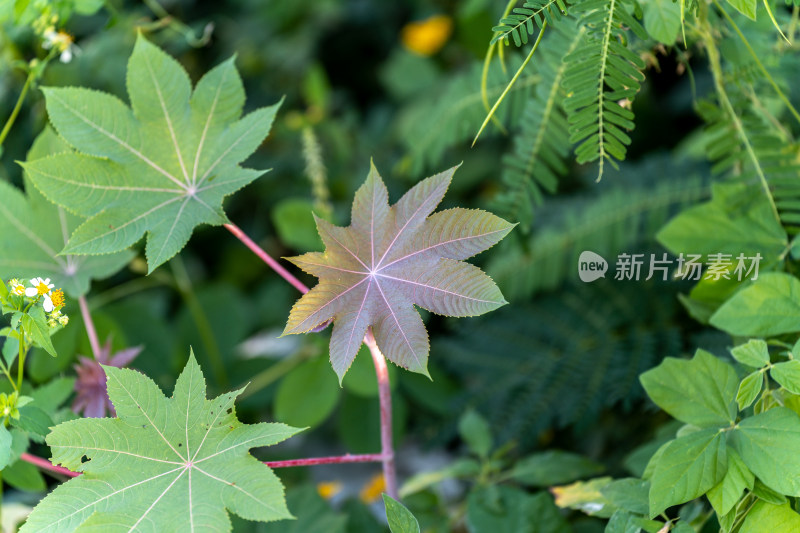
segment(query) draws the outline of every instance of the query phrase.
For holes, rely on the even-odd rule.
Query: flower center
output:
[[[60,289],[56,289],[51,295],[51,300],[53,304],[54,308],[58,309],[64,306],[65,300],[63,291]]]
[[[50,292],[49,288],[45,283],[41,282],[36,286],[39,295],[44,295]]]

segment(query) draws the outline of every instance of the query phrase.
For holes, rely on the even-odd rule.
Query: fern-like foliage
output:
[[[716,174],[725,174],[747,182],[758,183],[763,180],[768,186],[766,193],[771,197],[781,221],[789,234],[800,233],[800,158],[800,146],[792,140],[788,131],[778,129],[755,94],[745,95],[736,88],[729,86],[727,92],[735,115],[711,101],[701,101],[698,105],[698,110],[708,124],[704,134],[706,154],[713,163],[712,171]]]
[[[508,45],[512,39],[517,48],[529,42],[529,36],[533,35],[537,27],[541,29],[545,20],[551,25],[560,20],[567,10],[567,6],[563,0],[537,0],[524,3],[522,7],[515,8],[500,20],[498,25],[491,29],[496,33],[490,43],[502,42]]]
[[[471,140],[486,114],[482,101],[480,86],[482,74],[482,64],[475,62],[461,74],[454,76],[442,89],[430,93],[427,97],[419,99],[403,113],[399,122],[401,136],[406,142],[408,174],[413,175],[421,173],[428,167],[440,166],[447,150],[459,144]],[[497,115],[499,119],[512,128],[518,123],[522,110],[538,79],[538,75],[532,70],[523,74],[509,93]],[[504,90],[509,82],[499,63],[493,63],[488,74],[488,96],[496,99]],[[518,58],[509,58],[509,68],[516,69],[522,61]]]
[[[570,127],[570,143],[579,143],[575,149],[576,160],[581,164],[598,160],[599,166],[598,180],[603,175],[605,160],[616,168],[617,162],[625,159],[626,147],[632,142],[626,131],[634,128],[634,115],[627,104],[624,108],[619,102],[631,104],[644,78],[642,70],[645,66],[644,61],[626,47],[628,29],[642,39],[648,38],[644,29],[630,12],[633,2],[629,0],[585,0],[570,7],[570,14],[581,18],[579,23],[588,30],[584,42],[565,58],[567,68],[563,83],[568,95],[564,105],[568,115]]]
[[[448,368],[461,378],[464,391],[460,399],[463,406],[476,406],[486,415],[499,442],[515,439],[524,447],[532,444],[538,433],[548,428],[591,424],[602,409],[620,404],[627,406],[644,395],[638,382],[638,375],[658,363],[663,357],[680,353],[682,343],[678,328],[671,317],[675,316],[675,285],[670,282],[656,286],[616,284],[587,285],[537,301],[535,305],[515,306],[458,329],[455,335],[435,341],[433,349]],[[645,305],[631,305],[632,301],[649,302]]]
[[[565,175],[568,169],[566,159],[570,151],[568,126],[564,104],[565,92],[561,85],[566,67],[563,58],[574,50],[582,40],[585,30],[576,26],[572,21],[564,20],[560,25],[554,27],[544,41],[545,45],[540,51],[534,66],[541,79],[533,95],[527,102],[521,118],[519,131],[515,133],[512,151],[504,155],[502,179],[505,189],[495,200],[495,209],[503,213],[505,217],[519,222],[524,233],[529,231],[533,218],[534,206],[542,203],[542,189],[553,194],[556,190],[558,181]]]
[[[576,268],[578,257],[583,250],[591,250],[602,255],[612,264],[618,253],[631,251],[633,246],[652,241],[656,233],[671,216],[682,208],[695,203],[708,195],[710,190],[707,181],[692,176],[690,168],[669,166],[666,158],[653,157],[643,164],[623,166],[612,187],[594,197],[574,197],[562,203],[549,202],[550,210],[543,211],[543,219],[554,212],[558,213],[550,221],[520,243],[509,240],[493,255],[486,269],[512,301],[522,301],[540,290],[557,288],[570,279],[577,279]],[[645,186],[635,184],[643,176],[651,177],[655,185]],[[669,175],[664,172],[669,167]]]

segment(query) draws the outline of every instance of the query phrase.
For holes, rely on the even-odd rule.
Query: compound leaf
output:
[[[228,221],[222,209],[222,199],[256,179],[262,172],[242,168],[238,165],[259,146],[269,131],[278,105],[259,109],[239,119],[245,98],[241,80],[231,59],[207,72],[192,92],[189,77],[178,62],[150,43],[140,35],[128,64],[127,86],[132,108],[111,95],[83,88],[44,88],[48,113],[57,131],[80,153],[65,153],[27,163],[25,167],[38,187],[49,199],[70,210],[89,219],[73,233],[63,252],[75,254],[101,254],[119,251],[138,241],[144,232],[148,233],[146,254],[150,271],[169,259],[185,245],[197,224],[219,225]]]
[[[506,303],[499,289],[491,279],[479,269],[462,261],[494,245],[512,229],[513,225],[487,212],[458,208],[441,211],[429,217],[444,196],[454,172],[454,168],[424,180],[411,189],[393,206],[389,207],[387,190],[376,169],[372,167],[366,181],[355,194],[350,227],[336,227],[321,219],[317,219],[317,227],[326,249],[324,253],[312,252],[289,260],[321,281],[299,300],[292,308],[284,334],[305,333],[330,320],[335,321],[330,346],[330,357],[334,369],[341,380],[354,359],[368,328],[372,326],[378,346],[389,360],[407,369],[425,374],[429,349],[427,333],[415,305],[441,315],[462,317],[479,315],[495,309]]]
[[[52,461],[82,474],[55,489],[35,508],[21,531],[57,531],[94,530],[107,532],[132,531],[169,533],[175,531],[228,531],[232,528],[225,508],[248,520],[269,521],[292,518],[286,507],[282,485],[271,469],[248,454],[250,448],[277,444],[300,430],[282,424],[264,423],[246,425],[239,422],[234,411],[234,400],[241,390],[207,400],[205,379],[192,353],[177,382],[172,398],[166,398],[153,381],[136,371],[105,366],[109,394],[119,418],[85,418],[59,424],[46,438],[53,454]]]

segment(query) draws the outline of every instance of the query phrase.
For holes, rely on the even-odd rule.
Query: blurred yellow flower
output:
[[[320,496],[324,499],[329,500],[337,495],[342,489],[342,483],[337,481],[332,481],[330,482],[321,482],[317,484],[317,490]]]
[[[432,55],[439,51],[447,41],[451,34],[453,25],[450,17],[443,15],[434,15],[424,20],[408,23],[402,28],[401,37],[403,45],[409,50],[419,55],[428,56]]]
[[[385,479],[382,474],[377,474],[366,483],[359,494],[360,499],[365,503],[368,504],[378,500],[386,489]]]

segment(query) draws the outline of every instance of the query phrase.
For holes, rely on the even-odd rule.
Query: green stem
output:
[[[20,325],[20,333],[19,350],[18,363],[17,382],[15,388],[16,392],[21,390],[25,359],[26,354],[27,350],[24,348],[25,342],[24,328]]]
[[[23,103],[29,89],[34,79],[34,73],[30,72],[22,89],[12,112],[5,124],[3,129],[0,133],[0,147],[2,146],[21,109]]]
[[[170,263],[179,291],[188,307],[202,340],[220,384],[226,388],[229,384],[229,379],[218,344],[212,331],[210,322],[193,289],[190,279],[180,256],[175,256]]]
[[[769,202],[776,221],[780,224],[780,217],[775,202],[765,175],[740,119],[731,103],[724,86],[723,75],[721,64],[721,60],[707,15],[707,6],[701,1],[700,5],[702,17],[702,29],[700,33],[708,53],[709,62],[716,90],[720,103],[734,125],[737,133],[751,161]],[[712,1],[719,6],[716,0]]]
[[[488,113],[488,114],[475,137],[472,144],[474,146],[482,132],[490,121],[494,116],[497,109],[513,86],[516,82],[523,71],[532,58],[540,43],[547,27],[547,21],[545,20],[541,27],[539,34],[530,52],[517,71],[498,99]]]
[[[800,115],[783,92],[778,86],[774,79],[769,73],[748,41],[734,21],[717,0],[713,0],[713,3],[722,14],[737,34],[742,42],[745,46],[761,72],[773,88],[779,98],[800,124]]]

